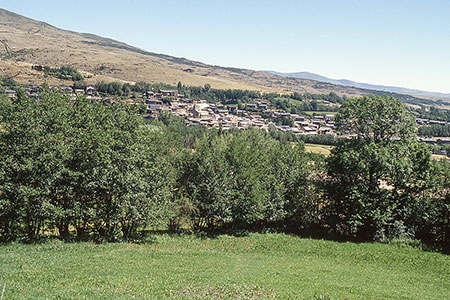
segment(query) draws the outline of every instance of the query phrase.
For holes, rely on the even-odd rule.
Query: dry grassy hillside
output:
[[[147,52],[120,42],[90,34],[83,34],[59,29],[48,24],[30,19],[5,10],[0,9],[0,39],[6,41],[11,50],[9,55],[3,47],[0,51],[1,56],[0,67],[3,75],[13,76],[16,81],[23,83],[42,83],[44,80],[43,73],[31,70],[31,65],[36,64],[54,67],[66,65],[72,66],[83,72],[88,82],[94,83],[101,80],[109,81],[118,80],[136,82],[141,81],[174,84],[180,81],[188,85],[203,85],[207,83],[216,88],[247,89],[269,92],[275,91],[280,92],[292,91],[318,93],[328,93],[332,91],[342,95],[358,96],[364,93],[361,89],[335,85],[311,80],[287,78],[256,71],[207,65],[202,63],[155,53]],[[59,80],[46,78],[48,84],[64,84]]]

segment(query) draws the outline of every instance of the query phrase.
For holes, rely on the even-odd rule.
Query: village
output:
[[[263,99],[258,99],[253,103],[246,103],[240,109],[236,102],[230,101],[226,104],[219,104],[208,103],[202,100],[198,101],[187,98],[176,90],[161,90],[157,93],[151,92],[147,92],[144,102],[147,107],[147,113],[144,117],[155,119],[162,112],[169,112],[184,118],[188,126],[198,126],[213,127],[218,129],[227,130],[231,128],[244,129],[251,127],[255,127],[267,130],[271,126],[283,132],[291,132],[295,134],[302,134],[315,135],[320,134],[335,135],[335,130],[334,114],[315,116],[310,119],[306,117],[282,111],[278,111],[271,108],[269,103]],[[284,125],[275,123],[276,118],[290,120],[291,125]],[[162,101],[165,99],[171,99],[168,101]]]
[[[312,115],[304,115],[294,114],[275,108],[265,99],[257,99],[251,103],[246,103],[238,105],[237,101],[229,100],[225,104],[219,103],[209,103],[204,100],[193,100],[175,90],[161,90],[155,91],[147,91],[130,99],[124,101],[130,103],[143,105],[145,108],[144,119],[158,119],[161,113],[171,113],[184,119],[187,126],[200,126],[224,130],[235,129],[245,129],[252,127],[263,129],[268,131],[271,127],[282,132],[290,132],[296,135],[336,135],[335,124],[335,115],[318,112]],[[84,95],[87,99],[100,100],[111,102],[118,101],[109,95],[103,95],[98,92],[95,85],[88,85],[83,89],[75,89],[71,87],[48,87],[52,89],[57,89],[71,96],[74,101],[77,96]],[[450,137],[418,137],[419,141],[430,144],[450,144]],[[41,85],[23,88],[27,96],[38,98],[43,88]],[[449,122],[419,118],[416,118],[416,126],[437,124],[446,126]],[[4,94],[12,98],[16,96],[17,89],[4,90]]]
[[[253,103],[246,103],[241,109],[232,99],[228,104],[212,103],[208,103],[203,100],[194,100],[186,97],[177,90],[159,90],[158,92],[148,91],[141,96],[129,101],[135,104],[144,104],[146,108],[145,119],[157,119],[162,112],[167,112],[178,116],[184,118],[187,126],[198,126],[213,127],[218,129],[227,130],[232,128],[241,129],[246,129],[250,127],[255,127],[268,130],[271,125],[278,130],[284,132],[291,132],[295,134],[316,135],[320,134],[325,135],[335,135],[334,114],[318,115],[311,117],[303,116],[273,109],[267,101],[263,99],[258,99]],[[115,101],[114,98],[109,97],[99,94],[94,85],[89,85],[84,89],[74,89],[70,87],[58,87],[61,91],[68,94],[74,99],[79,95],[84,95],[89,99],[101,99],[108,102]],[[39,97],[42,87],[40,86],[33,86],[24,89],[27,95],[31,97]],[[6,90],[5,94],[15,98],[16,90]],[[277,118],[291,124],[282,125],[282,122],[274,122]],[[57,87],[50,87],[51,90]]]

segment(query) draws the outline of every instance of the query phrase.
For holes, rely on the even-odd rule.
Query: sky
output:
[[[148,51],[182,57],[215,65],[284,72],[297,72],[306,71],[337,79],[347,79],[365,83],[389,85],[438,92],[450,93],[450,0],[278,0],[274,1],[262,0],[185,0],[146,1],[132,0],[125,1],[103,0],[0,0],[0,7],[31,18],[68,30],[91,33],[121,41]]]

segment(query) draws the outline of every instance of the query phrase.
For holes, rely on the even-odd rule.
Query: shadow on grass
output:
[[[324,227],[318,226],[313,226],[297,230],[290,230],[284,227],[276,226],[269,227],[265,226],[256,226],[247,229],[228,227],[223,227],[211,229],[192,230],[180,229],[176,231],[164,230],[153,230],[147,229],[138,231],[132,236],[126,239],[119,237],[110,238],[108,239],[92,233],[79,236],[72,232],[66,237],[62,237],[54,233],[42,234],[33,239],[29,239],[26,237],[22,237],[15,240],[10,240],[2,243],[7,244],[11,242],[16,242],[24,244],[43,244],[54,241],[61,241],[68,243],[90,242],[99,244],[110,243],[158,244],[158,236],[180,237],[187,236],[194,236],[200,239],[216,239],[223,235],[238,237],[246,237],[254,233],[265,234],[274,234],[272,233],[286,234],[297,237],[332,241],[340,243],[345,243],[350,242],[358,244],[376,242],[393,245],[403,248],[416,248],[428,252],[439,252],[445,254],[450,254],[437,245],[432,245],[416,240],[388,240],[378,241],[359,239],[354,237],[337,234]]]

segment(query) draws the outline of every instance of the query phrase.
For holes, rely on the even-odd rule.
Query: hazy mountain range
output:
[[[264,71],[264,72],[285,77],[297,78],[314,80],[333,84],[372,90],[384,91],[402,94],[406,94],[421,97],[444,98],[450,99],[450,94],[444,93],[425,91],[392,86],[377,85],[357,82],[345,79],[341,79],[337,80],[316,74],[308,72],[304,72],[284,73],[273,71]]]

